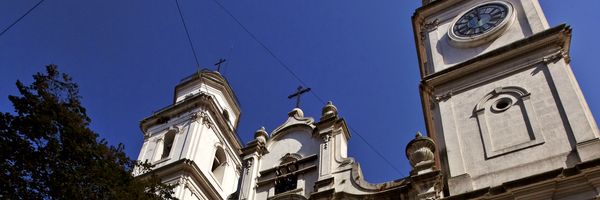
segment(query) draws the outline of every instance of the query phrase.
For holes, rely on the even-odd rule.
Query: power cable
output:
[[[255,41],[269,54],[288,72],[298,81],[305,87],[309,86],[286,64],[277,56],[261,41],[251,32],[225,7],[219,2],[216,0],[212,0],[227,14]],[[312,93],[317,99],[324,103],[323,99],[314,93]]]
[[[352,132],[353,132],[366,144],[380,157],[392,168],[398,173],[402,176],[404,176],[404,173],[403,173],[397,168],[392,164],[392,162],[385,158],[380,152],[376,150],[374,146],[373,146],[360,134],[351,126],[349,125],[347,125]]]
[[[223,75],[226,75],[227,73],[228,66],[231,61],[233,48],[234,48],[234,44],[231,44],[228,55],[227,54],[227,59],[231,60],[230,61],[225,63],[225,69],[223,71]]]
[[[225,7],[221,3],[216,0],[211,0],[214,2],[227,14],[255,41],[270,55],[288,72],[299,82],[305,87],[309,86],[286,64],[277,56],[262,42],[251,32]],[[350,126],[348,126],[351,130],[353,132],[358,135],[361,140],[382,159],[392,168],[403,177],[405,175],[398,169],[372,145],[358,132]],[[325,101],[312,89],[311,94],[318,100],[325,105]]]
[[[200,68],[200,66],[196,52],[192,41],[186,24],[180,6],[178,2],[178,0],[175,0],[176,5],[182,22],[184,27],[185,33],[186,31],[187,38],[191,48],[194,58],[198,68]]]
[[[36,4],[20,17],[7,27],[1,32],[0,31],[0,36],[1,36],[5,33],[15,25],[19,22],[26,16],[30,13],[42,3],[46,0],[41,0]]]

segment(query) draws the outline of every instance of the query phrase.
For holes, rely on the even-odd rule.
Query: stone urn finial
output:
[[[406,155],[409,160],[411,165],[413,168],[413,172],[418,172],[423,170],[432,168],[434,164],[435,156],[434,152],[436,147],[434,142],[431,138],[424,136],[419,132],[417,132],[415,137],[416,138],[409,142],[406,148]]]
[[[337,108],[333,105],[332,101],[328,101],[326,105],[323,107],[322,112],[321,120],[328,119],[334,117],[332,118],[337,118],[338,114]]]
[[[262,143],[266,143],[267,138],[268,140],[268,135],[265,129],[265,127],[262,127],[256,131],[254,135],[254,138],[258,141]]]

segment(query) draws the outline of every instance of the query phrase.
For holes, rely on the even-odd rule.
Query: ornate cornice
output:
[[[204,125],[208,126],[211,128],[218,128],[223,134],[225,138],[233,144],[236,151],[236,155],[238,155],[242,152],[238,151],[243,147],[241,141],[237,135],[228,124],[221,113],[221,109],[213,96],[205,93],[200,93],[190,98],[178,103],[165,108],[144,119],[140,123],[140,127],[145,134],[149,128],[160,123],[159,119],[167,117],[168,118],[175,116],[181,115],[192,110],[200,108],[204,109],[204,112],[191,114],[189,119],[194,120],[201,119]]]
[[[193,113],[191,117],[189,118],[205,126],[210,129],[216,127],[215,123],[211,119],[209,115],[206,111],[202,111],[194,113]]]
[[[206,82],[210,81],[210,87],[217,87],[226,94],[233,98],[225,98],[236,108],[234,108],[237,113],[240,113],[238,100],[236,96],[228,82],[219,72],[202,69],[204,70],[195,73],[181,80],[181,82],[175,87],[173,103],[176,104],[176,94],[179,89],[187,84],[188,84],[199,79],[203,79],[202,81]]]
[[[479,73],[486,68],[511,60],[520,59],[524,55],[537,52],[546,51],[551,51],[554,49],[562,55],[557,55],[553,54],[549,57],[528,58],[524,63],[512,68],[521,68],[534,65],[537,63],[551,62],[560,57],[567,58],[565,61],[568,62],[568,57],[571,30],[569,26],[563,24],[536,34],[532,36],[512,43],[478,56],[454,66],[426,76],[421,79],[421,84],[433,87],[461,78],[473,73]],[[500,72],[493,76],[499,76]]]
[[[577,164],[569,168],[562,168],[507,182],[500,184],[496,187],[488,187],[477,190],[451,196],[443,198],[448,200],[475,199],[483,198],[488,199],[494,199],[498,198],[507,199],[547,199],[549,198],[543,198],[545,195],[563,192],[563,195],[568,194],[576,195],[585,192],[595,192],[595,189],[588,186],[597,185],[597,180],[600,180],[600,159],[596,159]],[[538,192],[549,188],[553,193]],[[527,198],[520,195],[529,195]]]
[[[570,61],[570,56],[568,55],[569,54],[562,49],[551,55],[547,56],[542,59],[542,62],[545,64],[555,63],[564,58],[565,63],[567,63],[567,65]]]

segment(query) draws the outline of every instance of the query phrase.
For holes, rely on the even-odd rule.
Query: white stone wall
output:
[[[433,111],[438,135],[437,141],[445,141],[438,143],[445,152],[450,174],[451,194],[466,190],[495,186],[505,182],[563,167],[571,167],[581,161],[581,157],[571,151],[577,149],[578,135],[588,135],[593,138],[596,131],[592,128],[595,124],[593,120],[583,118],[589,111],[584,103],[569,109],[567,105],[584,102],[583,96],[575,95],[565,96],[557,92],[557,88],[574,93],[580,89],[568,78],[572,75],[566,73],[570,67],[562,60],[552,64],[538,63],[519,70],[519,65],[525,65],[531,58],[523,57],[457,80],[439,87],[435,94],[439,96],[449,95],[451,97],[439,101]],[[522,88],[527,94],[524,100],[518,101],[506,111],[494,113],[490,107],[496,97],[491,98],[487,103],[482,103],[482,99],[496,90],[508,87]],[[581,120],[568,116],[569,112],[580,113]],[[487,110],[478,112],[476,107],[479,103]],[[511,68],[518,70],[508,73]],[[493,115],[503,115],[500,119]],[[537,55],[528,55],[534,58]],[[564,101],[565,98],[573,100]]]
[[[174,193],[173,196],[181,200],[209,200],[210,198],[205,194],[197,183],[193,181],[190,175],[186,173],[180,172],[173,176],[165,182],[176,186],[173,190]]]
[[[231,150],[231,145],[217,135],[218,130],[213,127],[205,125],[200,125],[195,129],[194,134],[190,140],[190,146],[191,148],[188,155],[190,159],[194,161],[205,175],[208,177],[211,183],[219,192],[224,199],[230,194],[235,192],[237,189],[237,183],[240,175],[236,168],[236,162],[239,163],[239,158]],[[219,146],[225,150],[227,161],[225,165],[225,172],[223,176],[222,181],[218,181],[216,176],[212,173],[211,169],[215,153],[218,147]]]
[[[261,170],[265,170],[272,167],[277,166],[281,163],[281,159],[285,154],[290,153],[298,153],[304,157],[320,153],[319,152],[319,147],[320,141],[316,138],[312,136],[312,130],[304,130],[302,131],[295,131],[287,133],[280,133],[281,137],[277,137],[268,143],[267,149],[269,150],[269,153],[263,156],[261,160]]]
[[[147,135],[142,146],[142,148],[138,157],[138,160],[142,161],[147,161],[153,164],[156,164],[161,166],[172,162],[178,160],[181,156],[181,150],[184,145],[183,145],[185,134],[191,126],[193,129],[193,123],[189,121],[189,113],[177,118],[172,119],[167,123],[153,126],[148,129],[145,135]],[[175,136],[172,149],[171,149],[169,157],[161,160],[161,156],[162,152],[165,134],[172,128],[174,128],[178,130]]]
[[[457,194],[487,187],[497,186],[503,183],[560,168],[567,168],[584,161],[600,158],[600,147],[598,129],[568,63],[568,42],[571,30],[565,30],[552,36],[559,39],[551,42],[548,34],[535,40],[542,44],[535,45],[531,42],[506,53],[501,53],[462,65],[460,69],[445,70],[469,60],[527,38],[550,28],[537,0],[449,0],[417,12],[423,19],[423,24],[416,24],[423,29],[414,30],[421,33],[423,46],[417,45],[424,53],[426,93],[431,96],[432,106],[426,110],[433,124],[429,128],[434,131],[435,140],[440,147],[441,159],[447,174],[450,194]],[[496,1],[508,2],[514,9],[515,16],[500,35],[483,39],[486,43],[461,46],[451,42],[448,33],[455,19],[463,13],[477,5]],[[497,109],[498,102],[511,102],[507,109]],[[441,72],[436,76],[426,76]],[[516,56],[515,51],[523,52]]]
[[[262,156],[259,161],[259,172],[281,165],[281,158],[288,153],[297,153],[303,157],[307,157],[313,155],[319,155],[320,139],[312,136],[312,129],[303,129],[297,130],[286,132],[281,132],[274,138],[268,142],[267,147],[269,153]],[[318,172],[316,169],[298,176],[297,188],[302,188],[301,194],[307,198],[313,190],[314,181],[316,183],[318,176]],[[254,199],[266,199],[271,196],[275,196],[275,189],[272,184],[269,184],[256,188],[256,195]]]

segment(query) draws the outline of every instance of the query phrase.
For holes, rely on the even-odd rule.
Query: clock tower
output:
[[[428,133],[439,146],[437,161],[446,177],[446,194],[452,196],[487,188],[491,188],[556,170],[570,168],[600,158],[600,140],[597,126],[571,69],[569,55],[571,28],[564,24],[550,28],[537,0],[423,0],[423,6],[415,11],[412,19],[421,75],[420,91]]]

